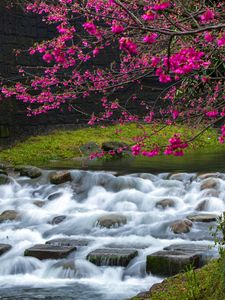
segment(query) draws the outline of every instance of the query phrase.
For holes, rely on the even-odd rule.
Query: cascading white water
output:
[[[41,178],[32,180],[25,177],[13,176],[10,184],[0,186],[0,213],[6,210],[15,210],[20,214],[20,219],[16,221],[8,221],[0,224],[0,243],[11,244],[13,248],[0,257],[0,288],[5,297],[0,299],[15,299],[11,287],[26,297],[17,299],[35,299],[37,292],[45,298],[46,288],[54,290],[59,298],[54,297],[49,299],[127,299],[141,291],[149,289],[153,284],[163,279],[145,273],[146,255],[162,249],[166,246],[177,243],[200,243],[207,246],[211,238],[207,226],[199,223],[194,224],[190,233],[177,235],[170,230],[169,224],[175,220],[182,219],[196,211],[200,203],[205,200],[203,212],[218,214],[225,210],[225,175],[221,174],[217,181],[217,194],[210,193],[210,189],[199,189],[202,181],[194,174],[181,174],[179,180],[169,178],[169,174],[135,174],[117,177],[109,173],[103,172],[88,172],[75,170],[71,172],[73,181],[62,185],[56,186],[49,183],[48,177],[49,171],[44,171]],[[41,260],[31,257],[24,257],[24,250],[36,244],[42,244],[51,239],[66,237],[91,240],[87,246],[81,247],[70,256],[70,261],[75,267],[65,268],[56,260]],[[132,248],[138,250],[138,256],[126,267],[98,267],[86,260],[87,255],[94,249],[105,248]],[[97,225],[99,217],[109,214],[121,214],[126,217],[127,223],[122,226],[118,226],[111,228],[104,228]],[[173,200],[173,206],[164,209],[156,204],[163,199]],[[67,216],[60,224],[51,225],[52,219],[60,215]],[[38,201],[44,201],[44,205],[40,208],[34,203]],[[21,292],[20,288],[27,289]],[[63,290],[64,294],[60,295]]]

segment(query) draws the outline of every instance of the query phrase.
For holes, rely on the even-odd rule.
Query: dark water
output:
[[[134,158],[121,159],[109,161],[69,160],[56,161],[52,161],[46,166],[49,168],[79,168],[87,170],[94,170],[115,171],[121,174],[134,173],[134,172],[151,173],[174,172],[200,172],[198,173],[207,172],[225,172],[225,151],[221,152],[215,153],[207,153],[187,154],[182,157],[164,156],[149,158],[142,157]]]

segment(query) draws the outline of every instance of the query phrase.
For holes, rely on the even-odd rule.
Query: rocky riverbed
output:
[[[115,173],[105,172],[92,172],[79,170],[53,171],[41,170],[35,167],[23,166],[12,168],[2,165],[0,171],[0,287],[5,299],[15,299],[14,291],[18,291],[19,299],[35,299],[38,295],[44,299],[64,299],[59,288],[67,292],[68,299],[108,299],[112,300],[127,299],[161,281],[166,277],[182,272],[191,264],[195,267],[201,267],[218,254],[215,249],[208,249],[214,243],[209,228],[216,225],[216,217],[225,210],[225,173],[215,173],[200,174],[192,173],[171,173],[152,174],[142,173],[119,176]]]

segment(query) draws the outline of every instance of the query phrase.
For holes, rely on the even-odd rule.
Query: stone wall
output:
[[[28,65],[32,66],[41,63],[26,55],[16,57],[12,50],[17,49],[27,49],[36,41],[47,39],[54,35],[54,28],[47,27],[37,16],[31,15],[26,15],[21,11],[17,9],[12,9],[8,10],[0,6],[0,76],[12,80],[18,80],[17,65]],[[75,110],[69,112],[65,107],[60,111],[54,111],[42,116],[32,117],[27,117],[25,105],[13,99],[0,101],[0,147],[13,143],[28,136],[46,132],[56,128],[75,128],[83,125],[87,123],[87,117]],[[144,87],[141,92],[142,98],[150,102],[154,102],[156,98],[162,90],[162,86],[155,80],[147,80],[143,83]],[[96,111],[97,103],[97,97],[92,97],[80,101],[79,106],[90,112]],[[131,94],[139,88],[137,85],[130,85],[125,90],[120,92],[114,96],[116,98],[122,95],[125,103]],[[101,64],[107,64],[107,55],[110,57],[113,53],[104,54],[104,62],[101,55]],[[138,106],[134,103],[128,107],[136,113]]]

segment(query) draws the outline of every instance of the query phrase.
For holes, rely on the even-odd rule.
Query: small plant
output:
[[[198,281],[195,270],[194,269],[193,265],[189,265],[186,269],[185,271],[186,281],[186,288],[187,292],[186,296],[186,300],[195,300],[199,299],[200,291],[200,284]]]

